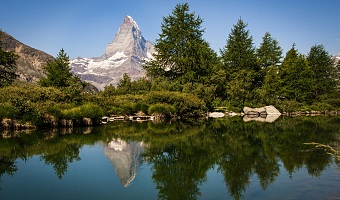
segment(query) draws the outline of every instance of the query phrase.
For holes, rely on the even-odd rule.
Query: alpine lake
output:
[[[95,127],[64,129],[39,129],[31,131],[0,131],[0,200],[47,200],[128,199],[173,199],[177,200],[198,199],[309,199],[340,199],[340,117],[315,116],[311,117],[288,117],[282,116],[274,122],[270,123],[254,121],[244,121],[241,117],[201,120],[190,122],[177,121],[161,123],[149,122],[116,121]]]

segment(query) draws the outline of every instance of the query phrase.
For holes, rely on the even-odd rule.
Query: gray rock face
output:
[[[144,151],[143,142],[127,142],[123,140],[119,139],[112,139],[108,144],[104,146],[104,153],[107,158],[112,162],[112,164],[115,169],[116,173],[120,180],[122,185],[126,187],[133,181],[142,162],[141,155]]]
[[[142,67],[143,62],[152,58],[152,54],[155,53],[154,47],[152,43],[144,39],[137,24],[130,16],[126,16],[114,39],[106,48],[105,54],[96,58],[82,58],[78,57],[70,62],[73,73],[79,76],[83,80],[91,83],[101,90],[108,84],[116,85],[123,76],[124,72],[130,76],[132,80],[136,80],[146,75]]]
[[[30,47],[20,42],[10,35],[4,32],[2,32],[1,40],[4,51],[11,51],[16,53],[19,57],[17,61],[17,69],[16,73],[19,75],[18,80],[22,81],[35,83],[41,78],[46,77],[43,71],[43,67],[50,61],[54,60],[53,56],[50,55],[44,52]]]

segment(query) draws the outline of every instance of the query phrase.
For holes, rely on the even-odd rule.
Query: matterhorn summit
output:
[[[142,67],[143,62],[152,58],[152,54],[155,53],[153,44],[149,41],[145,40],[136,22],[129,16],[125,16],[123,23],[119,28],[112,42],[108,44],[104,55],[94,58],[81,58],[79,57],[70,61],[72,72],[77,75],[83,80],[91,83],[101,90],[107,85],[111,84],[115,86],[122,77],[125,72],[130,76],[133,81],[146,75]]]

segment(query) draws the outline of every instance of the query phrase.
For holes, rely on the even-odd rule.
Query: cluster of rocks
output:
[[[29,123],[20,123],[16,120],[8,119],[9,118],[4,118],[4,120],[3,118],[1,122],[1,126],[0,128],[2,128],[6,130],[10,130],[14,129],[13,130],[34,129],[37,127]]]
[[[215,118],[219,118],[227,116],[243,116],[243,120],[246,122],[251,121],[272,122],[273,122],[282,114],[275,107],[270,105],[271,106],[267,106],[258,108],[243,107],[243,113],[236,113],[231,111],[219,112],[214,112],[208,113],[208,117]]]

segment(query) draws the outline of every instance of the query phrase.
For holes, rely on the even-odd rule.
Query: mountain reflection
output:
[[[323,175],[331,165],[335,164],[340,168],[339,149],[340,140],[339,133],[340,117],[334,117],[302,117],[292,118],[282,117],[271,123],[265,123],[254,121],[244,122],[242,118],[217,119],[195,124],[176,122],[170,124],[162,123],[139,123],[119,122],[93,128],[93,130],[73,129],[70,135],[68,131],[58,130],[38,131],[30,133],[2,133],[0,140],[0,180],[3,174],[14,175],[20,168],[16,163],[16,159],[27,160],[36,155],[47,165],[53,168],[57,176],[60,180],[67,172],[69,164],[73,162],[81,162],[81,152],[84,145],[96,145],[104,143],[104,154],[110,160],[121,183],[125,187],[129,186],[136,176],[138,169],[143,161],[150,163],[151,176],[158,194],[158,199],[191,199],[206,198],[200,186],[207,182],[208,177],[207,172],[212,169],[216,169],[218,174],[225,181],[223,186],[231,199],[241,199],[245,197],[251,185],[258,184],[264,192],[270,185],[275,185],[278,179],[282,179],[283,171],[288,173],[289,178],[293,178],[298,170],[305,169],[309,176],[318,177]],[[338,186],[339,182],[333,182],[334,186]],[[335,180],[331,176],[330,181]]]
[[[113,139],[104,146],[104,153],[107,158],[111,161],[116,173],[124,187],[128,187],[135,177],[138,169],[142,162],[141,155],[144,149],[143,142],[139,142],[131,141],[127,142],[123,140],[118,138],[119,139]]]

